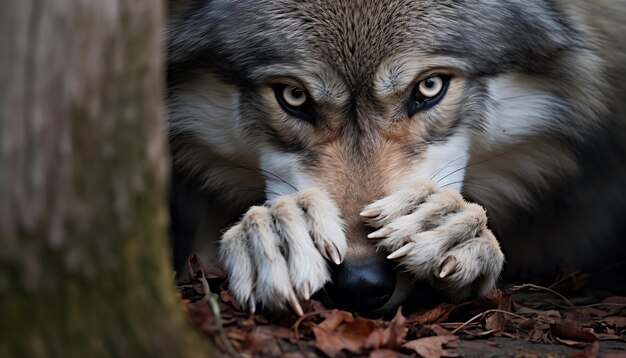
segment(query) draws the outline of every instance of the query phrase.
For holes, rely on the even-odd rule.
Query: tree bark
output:
[[[147,0],[116,0],[94,1],[72,0],[21,0],[0,2],[0,357],[40,356],[45,357],[151,356],[180,357],[206,355],[206,347],[186,321],[174,291],[166,231],[166,198],[167,158],[162,120],[163,73],[162,52],[163,2]]]

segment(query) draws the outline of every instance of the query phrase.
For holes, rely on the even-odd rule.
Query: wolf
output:
[[[302,315],[301,303],[317,292],[338,307],[376,316],[395,310],[427,287],[439,297],[458,299],[485,294],[494,288],[503,270],[506,277],[552,278],[560,267],[592,270],[623,258],[626,227],[626,40],[626,1],[518,0],[309,0],[207,0],[174,2],[167,29],[167,123],[172,156],[172,216],[176,255],[180,260],[194,250],[225,266],[230,292],[246,309],[291,310]]]

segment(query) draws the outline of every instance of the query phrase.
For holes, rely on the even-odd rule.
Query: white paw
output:
[[[308,300],[312,294],[323,287],[331,278],[325,259],[338,264],[342,262],[347,248],[347,244],[339,211],[329,196],[324,192],[314,189],[308,189],[291,195],[281,196],[264,206],[252,206],[239,222],[228,230],[221,239],[219,250],[220,260],[228,273],[229,289],[241,305],[254,312],[258,303],[269,310],[284,310],[288,304],[296,313],[303,315],[298,299]]]
[[[477,204],[465,202],[460,193],[452,188],[439,189],[435,183],[425,181],[417,183],[412,187],[401,190],[366,206],[361,214],[369,224],[379,229],[367,236],[372,239],[381,239],[377,246],[390,252],[388,258],[398,260],[401,266],[419,279],[427,279],[452,297],[460,299],[473,294],[485,294],[493,288],[501,272],[504,261],[504,256],[494,235],[487,227],[487,216],[484,208]]]

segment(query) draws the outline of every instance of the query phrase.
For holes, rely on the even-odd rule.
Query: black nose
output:
[[[335,305],[339,308],[351,311],[362,312],[379,308],[385,304],[391,296],[394,290],[396,282],[396,275],[391,266],[387,263],[385,259],[376,257],[361,259],[354,259],[348,260],[333,269],[333,283],[327,287],[327,291]]]

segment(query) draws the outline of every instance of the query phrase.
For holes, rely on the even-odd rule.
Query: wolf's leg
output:
[[[280,310],[289,305],[296,313],[303,314],[297,299],[309,299],[312,294],[324,286],[330,277],[325,259],[339,264],[343,259],[347,246],[338,209],[326,193],[313,189],[308,189],[291,195],[281,196],[264,206],[255,206],[249,209],[240,222],[229,229],[222,238],[219,251],[220,259],[228,273],[229,288],[240,304],[254,311],[257,303],[269,309]]]
[[[504,259],[498,242],[487,226],[487,216],[485,210],[480,205],[466,202],[458,191],[450,188],[439,189],[433,182],[421,182],[412,187],[394,193],[365,207],[361,214],[372,226],[380,228],[368,236],[373,239],[381,239],[378,245],[390,253],[389,258],[398,260],[401,265],[419,279],[427,279],[453,297],[460,298],[473,294],[484,294],[494,287],[503,265]]]

